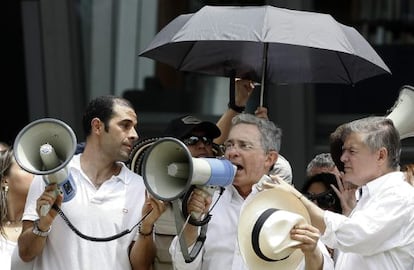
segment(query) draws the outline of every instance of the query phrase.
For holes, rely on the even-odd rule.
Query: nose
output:
[[[135,141],[139,139],[139,136],[135,128],[132,128],[129,133],[129,136],[128,136],[131,140]]]
[[[200,148],[206,148],[207,144],[202,140],[199,140],[196,144],[197,147]]]
[[[228,159],[230,160],[233,157],[235,157],[239,155],[239,152],[238,152],[236,147],[234,146],[230,147],[228,147],[226,148],[224,156]]]
[[[340,161],[343,162],[345,162],[347,158],[346,152],[344,151],[343,151],[340,157]]]

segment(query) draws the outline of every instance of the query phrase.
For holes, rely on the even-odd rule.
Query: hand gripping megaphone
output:
[[[71,176],[66,167],[70,161],[76,150],[76,146],[77,142],[76,137],[72,129],[66,124],[59,120],[51,118],[44,118],[32,122],[23,128],[18,134],[14,143],[14,153],[16,161],[23,169],[30,173],[37,175],[43,175],[44,181],[48,184],[57,183],[59,191],[63,194],[63,203],[70,200],[76,195],[76,187]],[[46,215],[52,206],[47,206],[41,209],[41,215]]]
[[[390,112],[387,117],[393,121],[394,125],[399,132],[400,136],[400,139],[403,139],[414,136],[414,87],[407,85],[403,85],[400,90],[399,96],[393,107],[389,110]]]
[[[211,187],[223,187],[231,184],[236,172],[236,167],[228,160],[221,158],[193,158],[186,145],[179,140],[171,137],[166,137],[154,142],[150,148],[146,151],[143,162],[142,175],[148,192],[156,198],[165,201],[172,201],[181,197],[194,185],[204,187],[204,189]]]

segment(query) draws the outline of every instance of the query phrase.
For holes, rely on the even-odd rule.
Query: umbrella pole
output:
[[[259,106],[262,107],[263,107],[263,102],[265,83],[266,72],[267,62],[268,44],[269,43],[264,43],[263,54],[262,67],[262,71],[261,86],[260,101]]]
[[[230,76],[229,97],[229,105],[236,106],[235,99],[235,78],[236,74],[235,70],[233,70],[230,72]]]

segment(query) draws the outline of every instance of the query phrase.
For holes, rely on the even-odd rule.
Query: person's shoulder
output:
[[[80,159],[81,153],[80,153],[73,155],[71,160],[70,161],[68,166],[75,168],[79,170],[80,170]]]
[[[140,175],[134,172],[130,169],[124,164],[122,164],[122,172],[121,170],[122,177],[126,178],[124,179],[127,183],[131,181],[132,182],[138,182],[143,184],[143,177]]]
[[[396,171],[385,175],[380,183],[379,181],[375,182],[376,187],[380,192],[381,196],[388,196],[394,200],[399,201],[402,203],[405,201],[409,201],[412,205],[414,202],[414,187],[409,184],[409,183],[405,181],[403,172]]]

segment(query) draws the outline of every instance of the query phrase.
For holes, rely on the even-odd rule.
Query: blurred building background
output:
[[[113,94],[123,96],[132,101],[139,115],[139,133],[141,137],[158,136],[169,120],[182,114],[189,113],[215,122],[227,107],[229,82],[228,78],[222,78],[179,72],[166,65],[138,56],[159,30],[178,15],[195,12],[205,5],[269,5],[294,9],[328,13],[341,23],[354,27],[368,40],[391,70],[393,75],[375,77],[361,82],[354,86],[330,84],[269,85],[265,99],[270,118],[283,129],[282,147],[281,152],[292,164],[295,183],[303,183],[306,165],[317,153],[329,151],[328,136],[341,123],[370,115],[385,115],[397,99],[401,85],[414,85],[414,0],[337,0],[225,1],[177,0],[6,0],[5,59],[6,83],[1,95],[1,111],[3,126],[0,132],[0,140],[12,144],[15,136],[28,123],[39,118],[50,117],[61,119],[70,125],[76,133],[79,141],[84,140],[81,128],[81,115],[86,104],[93,97],[103,94]],[[414,162],[414,138],[403,140],[402,163]],[[256,103],[253,99],[249,105],[253,111]]]

